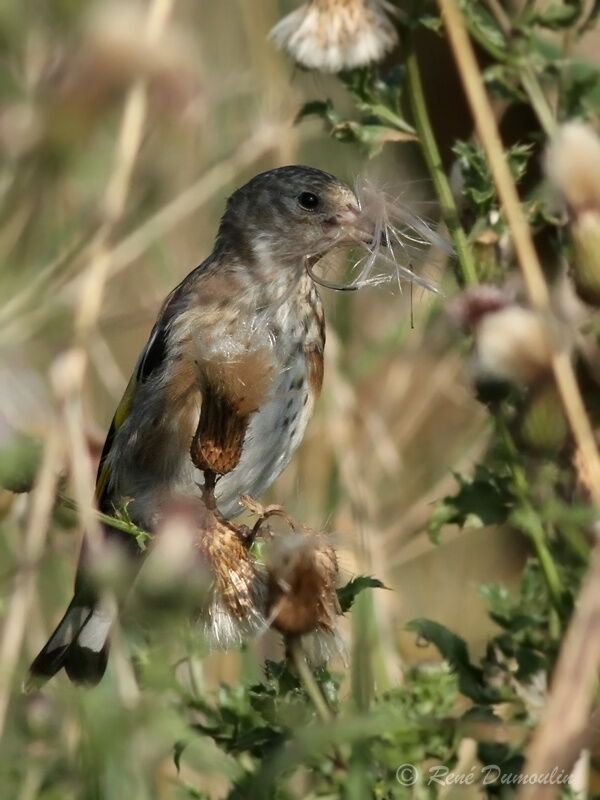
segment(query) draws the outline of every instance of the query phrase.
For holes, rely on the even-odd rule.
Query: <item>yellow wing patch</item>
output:
[[[109,478],[110,468],[107,459],[115,434],[124,423],[128,417],[132,406],[137,386],[136,376],[134,374],[130,379],[122,398],[115,412],[106,440],[101,457],[100,462],[99,470],[96,483],[96,497],[99,502],[104,494]]]

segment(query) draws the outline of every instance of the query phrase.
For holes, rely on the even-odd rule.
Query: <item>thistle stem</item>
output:
[[[527,515],[527,523],[515,523],[531,540],[547,586],[551,601],[561,621],[565,621],[564,589],[562,582],[551,553],[547,546],[545,532],[537,514],[529,503],[523,502],[522,508]]]
[[[137,538],[141,536],[145,539],[152,539],[151,534],[139,528],[132,523],[122,520],[99,511],[94,511],[94,515],[97,520],[111,528],[127,533]],[[57,498],[63,506],[73,511],[78,512],[79,508],[78,504],[71,498],[59,491],[57,494]]]
[[[316,711],[322,722],[331,722],[333,719],[333,714],[307,662],[298,639],[294,639],[287,642],[287,647],[302,684],[306,692],[314,706]]]
[[[547,545],[543,525],[530,499],[529,484],[526,474],[520,463],[519,454],[515,443],[502,414],[498,414],[496,421],[496,430],[508,454],[507,462],[511,471],[513,489],[518,499],[518,506],[512,520],[513,524],[529,537],[532,543],[545,580],[552,603],[560,619],[564,620],[565,611],[564,604],[564,589],[561,578],[552,555]]]
[[[413,117],[423,155],[433,180],[444,220],[453,239],[460,268],[460,280],[465,285],[477,284],[478,280],[473,254],[465,232],[460,223],[457,207],[442,162],[439,150],[432,127],[425,99],[420,71],[414,47],[413,36],[410,31],[405,39],[407,82]]]

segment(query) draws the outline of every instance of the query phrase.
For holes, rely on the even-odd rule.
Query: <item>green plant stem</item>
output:
[[[151,534],[130,523],[96,510],[95,515],[98,521],[112,528],[129,534],[137,538],[141,536],[144,540],[152,538]],[[78,506],[76,502],[62,492],[59,492],[57,496],[61,504],[72,511],[78,512]]]
[[[561,579],[552,556],[546,544],[546,538],[544,529],[534,508],[529,502],[524,502],[522,508],[526,522],[515,519],[515,523],[521,530],[527,534],[532,543],[539,561],[553,606],[561,619],[565,620],[564,591]]]
[[[522,63],[520,73],[521,83],[531,103],[545,134],[550,138],[555,134],[557,126],[555,116],[538,79],[532,67],[529,63]]]
[[[480,32],[470,19],[466,19],[465,23],[469,33],[479,46],[496,60],[503,64],[518,65],[518,79],[529,100],[546,135],[550,137],[555,133],[557,125],[555,116],[529,58],[510,49],[511,41],[514,31],[510,18],[496,0],[487,0],[486,4],[497,24],[506,41],[506,46],[501,48],[494,45],[484,36]]]
[[[538,514],[530,500],[529,493],[529,485],[526,473],[521,466],[518,451],[501,411],[496,418],[496,430],[508,454],[507,462],[511,471],[513,488],[518,499],[518,507],[513,516],[513,524],[526,534],[532,543],[542,570],[552,603],[561,619],[564,619],[565,610],[564,605],[564,587],[551,553],[547,546],[545,532]]]
[[[465,285],[477,284],[478,280],[473,254],[465,232],[460,223],[457,207],[443,166],[439,150],[432,127],[425,99],[420,71],[414,47],[412,31],[405,38],[407,82],[414,121],[419,137],[421,149],[434,183],[445,222],[453,239],[460,268],[460,277]]]
[[[296,639],[289,642],[289,650],[295,667],[306,692],[313,704],[318,715],[323,722],[330,722],[334,719],[333,714],[306,660],[299,641]]]
[[[566,528],[563,526],[557,526],[556,535],[560,537],[575,557],[579,559],[582,563],[587,564],[590,556],[590,546],[584,534],[579,529],[570,526]]]

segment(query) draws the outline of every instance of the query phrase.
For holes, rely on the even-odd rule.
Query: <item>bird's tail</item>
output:
[[[97,604],[82,602],[76,595],[71,602],[65,614],[46,644],[30,666],[28,678],[25,684],[26,690],[39,687],[64,667],[72,682],[94,685],[99,682],[105,671],[108,657],[110,629],[113,621],[109,613]]]

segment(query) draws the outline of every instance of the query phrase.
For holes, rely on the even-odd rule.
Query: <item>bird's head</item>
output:
[[[270,263],[276,268],[301,264],[306,256],[315,260],[337,245],[371,242],[374,234],[365,229],[356,195],[347,185],[329,173],[308,166],[285,166],[259,174],[231,195],[221,222],[218,240],[222,246],[237,248],[240,258]]]

